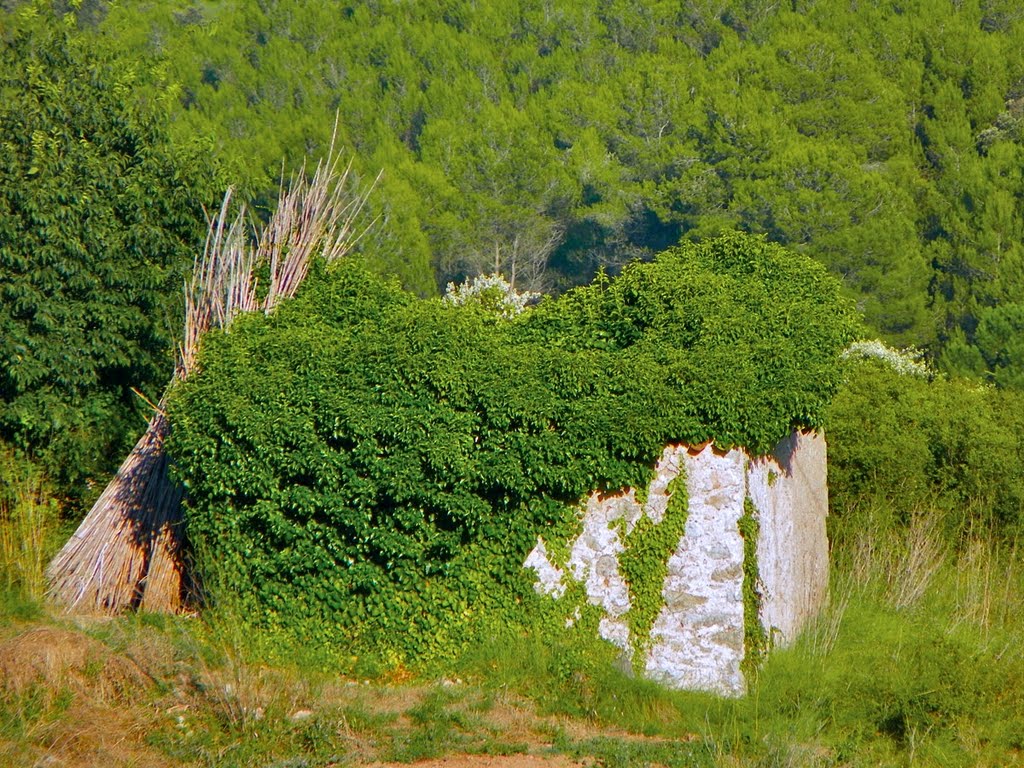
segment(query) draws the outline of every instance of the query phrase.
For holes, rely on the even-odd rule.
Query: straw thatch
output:
[[[178,612],[186,602],[189,584],[182,516],[183,490],[169,477],[170,461],[163,446],[170,430],[162,398],[144,434],[78,528],[47,568],[50,597],[68,610],[115,613],[131,607],[160,612]],[[362,236],[353,228],[367,196],[349,194],[350,165],[341,171],[332,145],[329,157],[318,165],[310,181],[302,171],[286,189],[282,184],[278,208],[253,245],[244,205],[229,223],[232,193],[229,188],[218,215],[210,223],[204,252],[196,262],[191,280],[186,286],[185,330],[172,383],[185,379],[196,370],[201,337],[212,328],[227,329],[238,314],[251,311],[271,312],[280,302],[294,295],[308,272],[311,261],[319,256],[330,262],[344,256]],[[260,291],[255,272],[265,265],[269,268],[269,284]]]

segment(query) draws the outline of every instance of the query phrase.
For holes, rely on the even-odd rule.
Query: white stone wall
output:
[[[727,694],[742,694],[745,688],[740,666],[744,655],[743,567],[744,549],[737,522],[744,513],[746,454],[738,449],[721,455],[708,446],[694,456],[683,450],[688,508],[685,533],[668,563],[668,571],[662,592],[665,602],[652,630],[645,668],[646,676],[677,688],[715,691]]]
[[[562,565],[551,562],[542,537],[523,565],[537,572],[536,590],[557,599],[564,595],[569,577],[584,585],[588,603],[602,609],[599,635],[632,656],[629,621],[630,594],[618,564],[629,534],[643,514],[660,524],[668,507],[670,483],[684,471],[688,513],[684,535],[668,562],[668,572],[662,588],[663,606],[650,633],[645,659],[631,659],[634,669],[641,660],[644,675],[673,687],[740,696],[746,688],[740,668],[744,655],[743,571],[744,547],[737,525],[749,496],[760,524],[757,552],[762,600],[760,619],[776,643],[792,640],[803,625],[819,611],[826,594],[828,574],[826,522],[825,441],[820,435],[795,433],[781,442],[771,456],[750,459],[743,450],[717,451],[710,445],[695,451],[682,446],[667,446],[659,462],[642,508],[633,489],[605,499],[593,493],[581,513],[581,532],[570,544],[569,562]]]
[[[748,473],[748,494],[754,503],[760,525],[757,553],[762,595],[761,620],[774,645],[790,643],[808,622],[815,617],[826,600],[829,570],[826,525],[828,506],[826,470],[826,445],[823,435],[795,433],[779,443],[772,455],[753,459]]]
[[[630,533],[642,513],[632,488],[625,493],[601,500],[597,494],[592,494],[588,500],[581,533],[572,545],[568,566],[573,577],[584,584],[588,602],[603,608],[604,613],[599,626],[600,636],[624,649],[629,645],[629,627],[623,617],[631,607],[628,586],[619,569],[618,557],[624,549],[623,532]]]

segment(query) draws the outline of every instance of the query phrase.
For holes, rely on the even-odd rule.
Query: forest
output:
[[[375,267],[421,295],[433,295],[450,280],[498,269],[523,288],[558,292],[675,244],[736,230],[756,234],[822,262],[856,301],[872,333],[895,346],[920,348],[939,370],[1015,387],[1024,375],[1024,255],[1021,244],[1024,53],[1020,10],[1010,0],[957,3],[929,0],[913,3],[626,2],[364,3],[237,2],[223,3],[110,3],[85,0],[69,4],[61,26],[42,4],[11,2],[4,16],[5,208],[4,291],[8,370],[3,399],[8,406],[34,390],[30,368],[48,356],[47,332],[31,328],[36,310],[21,293],[37,286],[41,297],[58,295],[45,268],[24,261],[40,231],[19,196],[49,215],[60,161],[88,148],[62,146],[88,129],[86,114],[116,99],[118,131],[141,120],[132,137],[89,136],[92,150],[141,154],[165,169],[123,166],[101,172],[160,220],[129,222],[147,237],[185,238],[188,247],[161,247],[159,275],[146,285],[151,340],[138,343],[153,358],[175,333],[176,274],[188,268],[205,207],[230,183],[258,210],[268,211],[282,176],[326,150],[335,131],[364,185],[384,171],[369,201],[375,223],[364,247]],[[106,228],[97,220],[87,236],[121,238],[116,210]],[[38,429],[3,414],[7,439]],[[167,377],[135,369],[132,386],[161,385]],[[131,174],[157,174],[159,187],[132,187]],[[72,72],[87,67],[92,83],[72,82]],[[69,371],[61,402],[80,384]],[[52,245],[71,249],[70,270],[78,270],[72,241]],[[18,361],[18,336],[34,350]],[[14,189],[11,178],[30,179],[33,187]],[[111,324],[124,328],[139,318],[117,317]],[[143,362],[119,360],[120,371]],[[114,356],[134,357],[123,345]]]
[[[661,698],[639,684],[619,701],[588,653],[528,646],[548,666],[526,670],[512,647],[452,661],[464,676],[520,693],[543,710],[683,741],[706,725],[700,758],[565,742],[605,765],[1006,765],[1022,759],[1024,652],[1012,649],[1024,626],[1013,610],[1024,594],[1017,540],[1024,529],[1024,8],[1015,0],[323,0],[0,0],[0,643],[25,621],[42,621],[43,567],[86,514],[161,402],[182,342],[186,283],[226,190],[249,209],[253,231],[270,219],[282,190],[334,150],[351,163],[346,193],[365,200],[354,250],[338,270],[314,266],[309,290],[272,321],[242,321],[238,334],[210,335],[206,376],[171,397],[180,478],[192,489],[194,530],[232,554],[224,579],[298,572],[280,591],[272,578],[235,608],[280,633],[231,634],[239,613],[210,610],[202,629],[126,624],[89,636],[119,651],[152,630],[171,637],[198,677],[282,662],[306,633],[330,644],[347,635],[409,657],[307,655],[303,680],[329,669],[372,679],[403,674],[436,627],[422,573],[466,573],[458,600],[493,596],[479,566],[527,544],[505,529],[515,518],[553,526],[590,481],[631,484],[666,438],[768,447],[791,427],[824,427],[829,439],[834,602],[808,640],[765,664],[751,705]],[[211,715],[193,733],[154,724],[164,754],[191,765],[219,765],[218,748],[252,742],[233,765],[303,755],[310,765],[331,765],[331,746],[280,713],[258,727],[243,702],[195,686],[188,705]],[[39,757],[40,723],[60,720],[64,698],[0,689],[0,756]],[[495,273],[544,298],[516,323],[441,304],[448,285]],[[341,499],[372,522],[358,541],[278,518]],[[377,586],[412,541],[418,559],[376,596],[343,608],[344,622],[314,630],[337,607],[301,595]],[[348,434],[310,403],[347,404],[402,379],[409,385],[403,412],[346,411]],[[338,448],[366,445],[372,434],[425,459],[422,477]],[[645,315],[664,286],[718,335],[703,338],[683,315],[661,323]],[[403,760],[459,748],[457,719],[433,712],[448,729],[431,748],[379,747],[376,757]],[[400,641],[376,636],[373,620],[396,605],[427,620]],[[469,421],[492,432],[493,464],[458,464]],[[672,261],[710,249],[744,254],[726,285],[717,265],[704,272]],[[323,566],[252,556],[252,547],[287,539]],[[452,396],[429,415],[444,440],[417,442],[422,402],[438,389]],[[605,433],[607,403],[622,399],[643,434]],[[486,504],[433,470],[436,456],[487,489]],[[387,742],[390,726],[354,709],[344,715],[356,731]],[[322,457],[366,486],[310,482]],[[210,450],[228,421],[247,435],[234,455]],[[284,476],[316,494],[261,499]],[[651,369],[662,381],[698,383],[665,397],[646,389]],[[223,509],[244,509],[255,527],[250,538]],[[547,423],[564,424],[575,448],[546,434]],[[444,630],[466,643],[473,633],[456,621]],[[308,349],[334,355],[313,365]],[[602,364],[616,373],[595,385]]]

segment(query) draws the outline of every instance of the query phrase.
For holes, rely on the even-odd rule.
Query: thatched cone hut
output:
[[[47,568],[48,594],[55,602],[72,611],[115,613],[131,608],[171,613],[180,611],[188,600],[190,583],[182,513],[183,489],[170,478],[170,460],[163,446],[170,431],[162,399],[143,435],[77,529]],[[229,224],[232,190],[227,191],[218,216],[210,222],[206,245],[186,289],[185,333],[171,387],[195,371],[201,337],[211,328],[227,329],[236,315],[249,311],[272,312],[279,302],[294,295],[307,273],[311,261],[318,256],[331,263],[348,253],[365,230],[357,233],[354,226],[368,195],[349,194],[350,165],[340,172],[333,148],[308,182],[302,172],[281,194],[276,212],[253,246],[243,206]],[[262,299],[257,291],[256,270],[267,265],[271,278]]]
[[[182,491],[168,476],[169,462],[163,444],[170,428],[163,412],[158,412],[151,420],[149,426],[74,534],[47,568],[51,596],[69,608],[115,613],[130,607],[144,607],[160,611],[176,611],[181,606],[183,594],[183,540],[180,522]]]

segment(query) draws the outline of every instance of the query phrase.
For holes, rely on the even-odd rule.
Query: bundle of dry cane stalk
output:
[[[170,388],[196,371],[202,336],[212,328],[227,330],[234,318],[243,312],[272,312],[281,301],[293,296],[302,283],[313,259],[320,257],[330,264],[348,253],[368,228],[355,229],[372,185],[362,194],[351,193],[351,163],[342,169],[332,141],[331,151],[308,180],[303,167],[286,188],[282,181],[278,208],[257,238],[243,206],[231,217],[232,190],[228,189],[218,215],[210,221],[203,255],[196,260],[191,279],[185,286],[185,330]],[[171,428],[164,412],[165,392],[146,431],[80,525],[47,568],[48,595],[69,611],[113,613],[132,608],[161,612],[179,612],[187,603],[191,581],[186,556],[182,511],[183,491],[169,475],[170,463],[164,445]],[[270,283],[262,288],[257,283],[257,272],[267,268]]]

